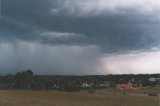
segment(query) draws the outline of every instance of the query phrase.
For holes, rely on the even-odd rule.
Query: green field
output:
[[[0,106],[160,106],[159,103],[159,97],[141,96],[131,96],[123,95],[123,93],[119,92],[109,92],[106,90],[99,90],[95,92],[91,93],[87,92],[89,91],[84,91],[72,93],[67,92],[55,91],[26,91],[8,90],[1,90],[0,93]]]

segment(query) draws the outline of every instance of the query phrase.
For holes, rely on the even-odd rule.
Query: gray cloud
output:
[[[38,44],[42,46],[47,45],[47,47],[55,47],[60,46],[71,47],[76,46],[83,47],[94,46],[99,49],[95,51],[96,57],[95,61],[93,58],[85,59],[83,57],[83,61],[89,61],[85,64],[92,64],[91,66],[95,67],[96,59],[101,57],[100,55],[105,54],[126,52],[142,50],[148,50],[154,47],[158,47],[160,42],[159,32],[160,22],[160,15],[157,14],[160,9],[159,2],[154,1],[147,1],[151,4],[149,6],[146,1],[142,0],[138,1],[132,0],[129,2],[122,2],[119,0],[112,1],[100,0],[99,1],[93,0],[52,0],[26,0],[2,0],[1,9],[0,32],[0,36],[1,48],[5,48],[4,44],[17,45],[19,41],[27,42],[31,44]],[[15,64],[10,65],[19,68],[21,66],[24,68],[25,64],[35,60],[36,63],[38,57],[27,61],[27,56],[20,54],[21,55],[18,59],[18,56],[14,56],[13,50],[14,51],[13,47],[18,49],[25,48],[29,51],[32,51],[24,46],[31,48],[28,44],[23,46],[25,47],[13,46],[14,47],[7,46],[9,51],[5,50],[7,52],[12,51],[11,62],[14,63],[21,63],[19,67]],[[67,69],[68,71],[73,69],[73,70],[77,67],[87,67],[83,70],[93,70],[83,64],[82,66],[78,66],[78,60],[86,54],[85,58],[86,57],[94,52],[90,49],[90,53],[79,54],[79,56],[74,56],[75,60],[70,63],[77,63],[75,67],[68,64],[72,69]],[[53,53],[53,60],[59,60],[68,61],[60,58],[56,58],[58,55],[63,57],[63,55],[71,57],[68,50],[64,48],[60,48],[59,50],[52,48],[53,49],[59,53]],[[47,63],[44,67],[49,67],[50,63],[57,63],[49,59],[51,61],[44,62]],[[45,56],[42,54],[37,52],[36,56]],[[22,51],[24,52],[26,50],[22,50],[14,54],[16,55]],[[49,48],[45,50],[52,54],[52,51],[49,51]],[[59,54],[65,51],[69,54]],[[5,64],[11,64],[10,62],[6,60]],[[28,57],[32,57],[32,53],[29,53]],[[39,69],[34,67],[35,70],[41,70]],[[29,68],[34,66],[28,65]],[[37,63],[36,65],[44,63]],[[51,66],[48,70],[53,68]],[[0,54],[3,54],[1,51],[0,50]],[[86,52],[86,49],[82,50]],[[27,62],[24,62],[25,58]],[[36,48],[37,46],[32,47]],[[14,59],[16,62],[13,62]],[[2,59],[2,55],[0,56]],[[21,62],[17,62],[18,60]]]
[[[95,16],[78,16],[73,14],[67,15],[67,13],[64,13],[66,11],[61,11],[62,13],[56,14],[52,14],[51,11],[54,8],[58,8],[57,5],[63,7],[64,3],[48,0],[44,2],[43,0],[37,1],[31,1],[15,0],[11,3],[6,0],[2,0],[2,16],[1,31],[4,36],[10,38],[21,39],[31,41],[39,41],[39,39],[42,43],[55,44],[68,44],[75,45],[94,44],[99,46],[106,51],[105,48],[108,51],[124,50],[137,49],[143,49],[144,46],[151,46],[154,41],[151,36],[146,36],[147,30],[154,30],[149,27],[144,27],[143,24],[146,26],[154,25],[156,23],[152,19],[152,17],[143,16],[135,13],[131,14],[132,11],[125,10],[126,14],[117,14],[115,15],[111,13],[104,14],[100,14]],[[78,37],[60,38],[51,39],[46,36],[45,38],[39,35],[46,32],[72,33],[84,35],[83,37]],[[75,2],[69,1],[73,3],[77,3]],[[154,34],[152,31],[152,36]],[[74,6],[72,9],[74,10]]]
[[[87,46],[83,47],[77,46],[69,46],[71,47],[65,46],[51,46],[35,43],[30,43],[22,41],[17,42],[17,44],[13,45],[12,45],[8,43],[4,43],[0,44],[0,59],[1,71],[0,73],[3,74],[7,72],[13,73],[16,71],[21,71],[25,69],[31,68],[35,73],[42,74],[61,74],[65,75],[70,74],[74,75],[76,74],[81,75],[85,73],[86,74],[101,74],[101,71],[97,72],[97,70],[102,70],[101,65],[98,63],[100,62],[99,57],[100,57],[98,48],[94,46]]]

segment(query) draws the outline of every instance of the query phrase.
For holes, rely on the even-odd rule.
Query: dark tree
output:
[[[28,69],[27,71],[19,72],[15,75],[15,88],[22,89],[30,89],[31,87],[31,85],[33,81],[33,74],[32,70]]]

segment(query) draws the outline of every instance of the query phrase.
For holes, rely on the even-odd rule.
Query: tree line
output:
[[[110,86],[108,87],[114,87],[117,85],[115,84],[123,83],[127,83],[129,82],[137,84],[141,83],[144,86],[155,86],[159,83],[158,81],[154,82],[150,82],[149,79],[152,78],[160,78],[160,74],[135,74],[137,75],[131,74],[112,75],[94,75],[78,76],[74,76],[50,75],[38,75],[34,74],[32,70],[29,69],[21,72],[17,72],[16,74],[9,74],[2,76],[0,76],[0,89],[15,89],[34,90],[53,90],[53,89],[69,91],[80,91],[78,90],[82,89],[82,84],[84,83],[97,85],[107,83],[105,82],[109,83]],[[96,86],[95,87],[96,89]]]

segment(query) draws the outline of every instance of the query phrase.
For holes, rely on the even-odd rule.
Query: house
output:
[[[150,78],[149,81],[153,82],[158,81],[160,81],[160,78]]]
[[[136,88],[134,89],[138,88],[142,88],[144,86],[140,83],[138,84],[133,84],[133,88]]]
[[[90,84],[84,83],[82,84],[82,88],[88,88],[92,87]]]
[[[99,84],[98,86],[101,88],[105,88],[110,87],[110,82],[106,81],[104,82]]]
[[[151,86],[155,86],[159,87],[160,85],[160,78],[150,78],[149,81],[151,82]]]
[[[131,83],[127,83],[129,84],[117,84],[116,87],[118,89],[122,89],[120,90],[125,89],[133,89],[133,84]]]

